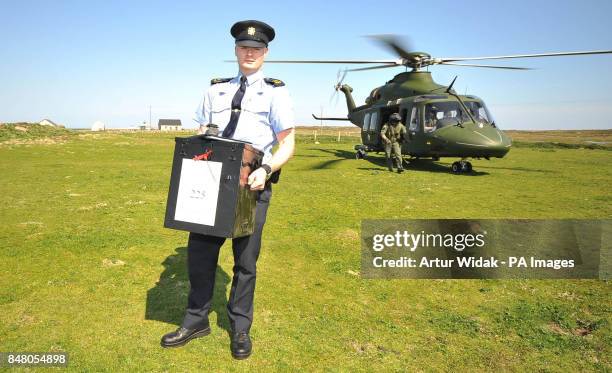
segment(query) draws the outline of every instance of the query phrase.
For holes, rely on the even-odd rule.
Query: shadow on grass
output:
[[[405,169],[407,170],[424,171],[441,173],[452,174],[451,167],[446,165],[437,163],[430,159],[411,159]],[[489,173],[476,170],[476,166],[472,171],[468,173],[461,173],[455,174],[458,176],[480,176],[489,175]]]
[[[338,150],[318,149],[316,150],[330,154],[337,158],[328,161],[322,162],[311,167],[308,169],[313,170],[326,169],[338,162],[345,160],[355,160],[355,151]],[[365,160],[375,165],[382,167],[386,167],[386,162],[384,157],[376,157],[368,156]]]
[[[416,171],[421,171],[450,174],[452,173],[450,167],[442,164],[435,163],[434,161],[426,159],[420,159],[418,160],[414,159],[410,161],[405,160],[404,167],[405,172]],[[380,168],[364,167],[358,167],[359,170],[367,170],[374,171],[389,172],[386,165],[386,161],[384,157],[378,157],[378,161],[375,161],[371,158],[366,158],[373,164],[380,166]],[[458,176],[480,176],[489,175],[489,173],[475,170],[468,173],[463,173],[455,174]]]
[[[559,173],[551,170],[533,169],[532,169],[521,167],[512,167],[514,168],[508,167],[487,166],[477,166],[480,168],[485,168],[495,170],[503,170],[516,171],[525,172],[546,173]]]
[[[293,157],[296,158],[322,158],[327,157],[324,155],[318,155],[300,154],[294,154]]]
[[[350,152],[343,150],[338,150],[316,149],[322,152],[327,153],[334,155],[337,158],[316,164],[309,168],[309,170],[315,170],[326,169],[332,166],[338,162],[348,159],[354,159],[354,155]]]
[[[531,168],[519,167],[503,167],[493,166],[479,165],[474,167],[473,171],[466,174],[461,173],[457,175],[470,176],[488,175],[488,172],[478,171],[478,169],[501,170],[505,170],[525,172],[544,173],[557,173],[555,171]],[[450,166],[436,163],[429,159],[423,159],[415,160],[413,159],[407,169],[423,170],[437,172],[444,172],[451,173]]]
[[[405,166],[405,170],[424,171],[428,172],[451,173],[450,166],[437,163],[430,159],[413,159],[409,161],[406,158]],[[330,168],[336,163],[344,160],[355,159],[355,152],[342,150],[316,149],[322,152],[330,154],[337,158],[316,164],[308,169],[310,170],[317,170]],[[477,169],[503,170],[507,170],[524,172],[545,173],[555,173],[554,171],[539,169],[532,169],[521,167],[511,168],[507,167],[487,166],[478,165],[471,173],[459,173],[458,176],[482,176],[491,174],[485,171],[480,171]],[[357,162],[367,161],[372,167],[356,167],[360,170],[381,171],[387,171],[386,159],[383,154],[372,155],[370,152],[365,159]]]
[[[169,256],[162,263],[165,268],[155,286],[148,290],[145,315],[145,319],[159,321],[179,326],[182,322],[185,312],[190,285],[187,270],[187,247],[179,247],[175,249],[176,253]],[[219,265],[216,272],[215,287],[211,309],[211,313],[215,312],[217,316],[217,327],[226,330],[229,335],[231,331],[226,309],[227,301],[227,289],[231,281],[231,277]]]
[[[405,171],[424,171],[431,172],[450,173],[450,168],[451,167],[439,164],[429,159],[409,160],[405,159]],[[325,169],[340,161],[351,159],[355,159],[355,152],[343,150],[338,150],[318,149],[319,151],[331,154],[337,158],[329,161],[322,162],[310,168],[312,170]],[[359,170],[380,171],[387,171],[387,163],[384,155],[377,153],[374,156],[371,152],[363,160],[359,160],[356,162],[368,162],[370,166],[374,166],[379,168],[369,167],[358,167]],[[472,172],[458,175],[465,176],[481,176],[489,174],[486,172],[474,170]]]

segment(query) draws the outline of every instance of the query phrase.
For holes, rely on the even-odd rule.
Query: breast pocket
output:
[[[270,98],[263,95],[254,95],[243,101],[242,106],[241,122],[248,123],[249,127],[250,136],[267,136],[271,128],[269,119],[270,107]]]
[[[220,92],[212,99],[211,106],[211,119],[212,123],[217,124],[222,129],[229,121],[231,111],[231,107],[232,95],[228,94],[224,92]]]
[[[272,128],[269,120],[270,108],[270,98],[258,94],[247,97],[242,101],[241,106],[242,110],[239,123],[234,138],[250,142],[259,149],[264,149],[262,148],[273,141]]]
[[[270,110],[270,102],[269,98],[267,98],[261,95],[255,95],[245,100],[242,104],[242,109],[251,113],[260,115],[267,116]]]

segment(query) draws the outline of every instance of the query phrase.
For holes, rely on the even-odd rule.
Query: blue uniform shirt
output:
[[[235,132],[232,138],[252,143],[254,147],[264,152],[264,163],[270,158],[272,148],[277,141],[276,134],[284,130],[294,127],[294,115],[292,101],[286,86],[276,87],[265,82],[263,72],[259,71],[247,76],[246,89],[241,104],[241,112]],[[210,123],[216,124],[219,128],[219,133],[222,133],[230,118],[232,100],[240,85],[241,72],[235,77],[225,83],[219,83],[211,85],[205,94],[196,112],[195,121],[202,125],[206,125]]]

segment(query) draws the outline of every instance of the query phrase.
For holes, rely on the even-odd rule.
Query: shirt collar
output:
[[[256,82],[262,79],[263,79],[264,75],[263,76],[263,72],[261,69],[256,72],[247,76],[246,75],[247,79],[248,86],[252,85]],[[240,78],[244,75],[240,72],[239,71],[237,78],[236,78],[239,83],[240,79]]]

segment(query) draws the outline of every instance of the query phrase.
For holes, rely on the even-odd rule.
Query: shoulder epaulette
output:
[[[285,83],[282,81],[278,79],[270,78],[264,78],[264,80],[266,83],[275,87],[278,87],[285,86]]]
[[[214,78],[216,79],[212,79],[210,84],[212,85],[220,83],[224,83],[228,82],[233,78]]]

